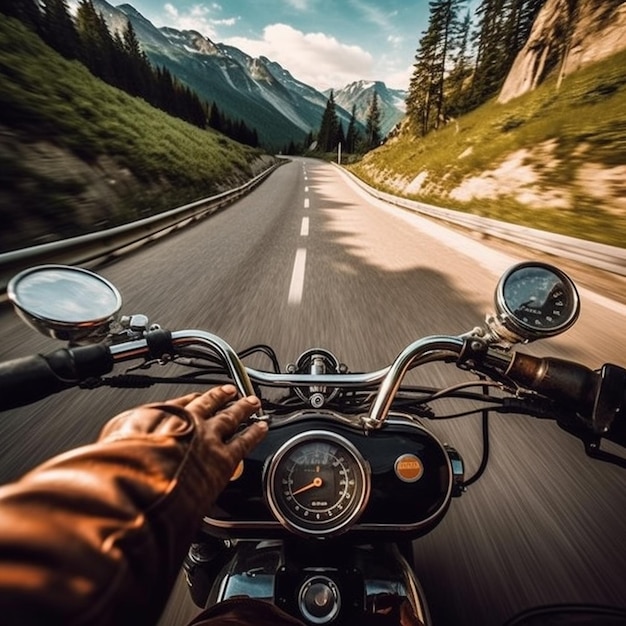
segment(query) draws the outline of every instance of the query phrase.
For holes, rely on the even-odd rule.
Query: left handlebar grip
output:
[[[5,410],[29,404],[74,386],[85,379],[102,375],[111,371],[114,363],[113,358],[107,346],[103,344],[96,344],[82,347],[61,349],[46,355],[34,355],[0,363],[0,410]]]

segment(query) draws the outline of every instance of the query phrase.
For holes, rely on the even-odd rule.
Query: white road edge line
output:
[[[303,217],[302,222],[300,236],[308,236],[309,234],[309,217]]]
[[[298,248],[296,253],[288,296],[288,304],[293,305],[300,304],[302,299],[304,278],[306,261],[306,248]]]

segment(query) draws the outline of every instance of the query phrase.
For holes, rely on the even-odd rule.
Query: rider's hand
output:
[[[259,399],[253,396],[240,399],[227,406],[237,395],[234,385],[224,385],[211,389],[203,394],[194,393],[159,404],[143,405],[125,412],[110,420],[101,432],[100,441],[110,441],[145,436],[168,436],[183,437],[195,428],[197,433],[195,449],[201,461],[210,474],[211,485],[217,494],[227,485],[237,465],[266,435],[269,426],[263,421],[254,422],[241,429],[240,428],[261,406]]]
[[[231,477],[236,466],[267,433],[267,424],[259,422],[245,426],[246,420],[261,408],[258,398],[243,398],[227,406],[237,395],[233,385],[225,385],[201,394],[192,394],[160,404],[144,405],[118,415],[105,425],[99,441],[59,455],[30,472],[17,483],[0,488],[0,623],[18,625],[53,624],[154,624],[172,588],[186,552],[206,514]]]

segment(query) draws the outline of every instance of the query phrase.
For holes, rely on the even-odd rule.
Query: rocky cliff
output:
[[[498,101],[504,103],[533,89],[555,72],[562,78],[586,65],[605,58],[626,47],[626,2],[622,0],[547,0],[537,17],[527,43],[518,55],[500,93]]]

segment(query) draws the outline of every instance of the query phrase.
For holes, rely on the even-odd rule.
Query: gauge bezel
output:
[[[312,430],[295,435],[281,445],[274,455],[270,459],[264,471],[264,491],[268,505],[274,516],[282,526],[290,531],[300,535],[312,537],[326,537],[335,536],[347,531],[359,518],[363,512],[368,502],[371,488],[371,469],[355,445],[343,436],[330,431],[320,430]],[[328,443],[340,447],[344,453],[349,456],[355,469],[356,491],[356,504],[352,504],[350,511],[339,518],[322,522],[315,522],[313,526],[306,525],[302,519],[299,523],[290,518],[290,514],[286,514],[282,507],[282,496],[278,496],[280,478],[277,478],[277,473],[281,466],[283,459],[301,445],[311,443]]]
[[[523,262],[513,266],[504,273],[498,282],[495,294],[495,302],[498,325],[508,332],[502,333],[502,328],[496,330],[500,336],[504,334],[506,339],[528,342],[557,335],[569,329],[577,321],[580,311],[580,299],[576,286],[566,273],[550,264],[538,262]],[[504,294],[505,285],[516,272],[531,268],[542,269],[557,276],[567,291],[568,298],[573,305],[567,316],[558,325],[549,328],[539,327],[526,323],[518,317],[510,307]]]

